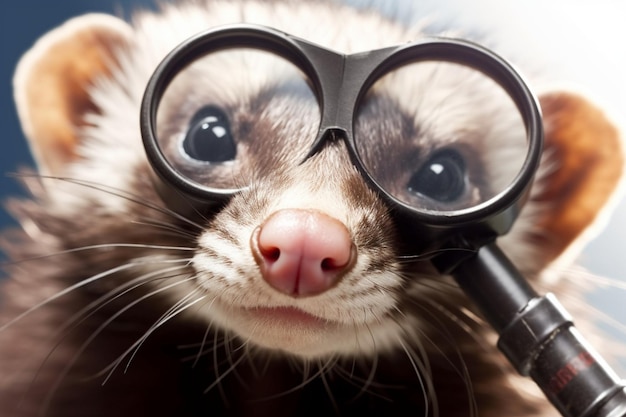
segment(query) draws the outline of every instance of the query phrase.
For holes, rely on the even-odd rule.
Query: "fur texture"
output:
[[[139,105],[147,80],[163,56],[180,41],[211,26],[244,21],[267,25],[343,52],[357,52],[402,43],[422,36],[422,27],[406,28],[379,16],[326,2],[235,2],[215,0],[165,5],[159,13],[141,13],[130,26],[111,17],[92,15],[74,19],[41,40],[23,59],[16,73],[16,100],[22,123],[44,176],[26,174],[23,178],[34,198],[9,204],[23,229],[5,235],[5,250],[16,261],[7,268],[10,279],[2,287],[0,346],[0,409],[5,416],[82,416],[321,415],[331,413],[342,415],[523,416],[556,414],[531,382],[517,376],[495,348],[495,336],[450,278],[436,275],[425,254],[416,254],[400,234],[391,210],[357,173],[342,142],[328,143],[320,153],[300,164],[317,132],[319,110],[312,94],[283,94],[280,82],[295,71],[288,64],[226,57],[195,64],[176,80],[161,104],[158,130],[167,154],[191,179],[206,184],[251,185],[216,211],[184,218],[169,211],[156,193],[138,130]],[[566,297],[580,290],[563,276],[574,243],[592,225],[620,180],[623,162],[618,132],[599,110],[582,98],[569,93],[545,92],[542,97],[549,143],[531,196],[513,230],[498,243],[540,291],[553,291]],[[453,66],[425,65],[417,79],[400,73],[377,84],[355,126],[355,135],[377,153],[398,161],[407,150],[427,155],[442,147],[456,149],[469,162],[470,197],[483,198],[518,166],[523,146],[517,113],[489,82]],[[357,261],[336,286],[315,297],[296,298],[275,291],[263,281],[249,243],[254,232],[273,212],[293,208],[320,211],[345,225],[358,252]],[[240,160],[226,172],[211,173],[180,156],[180,141],[190,117],[208,101],[229,109],[233,131],[240,140]],[[286,308],[303,312],[301,322],[270,313]],[[30,87],[35,79],[49,80],[41,99]],[[93,53],[82,67],[75,64],[86,51]],[[411,131],[412,142],[400,141]]]

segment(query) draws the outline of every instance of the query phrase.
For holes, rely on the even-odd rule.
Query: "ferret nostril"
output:
[[[343,265],[339,263],[335,260],[331,258],[326,258],[322,260],[321,265],[322,270],[326,271],[330,271],[343,268],[346,265]]]
[[[280,258],[281,252],[279,248],[277,247],[272,247],[268,248],[260,248],[261,253],[266,260],[271,262],[275,262]]]

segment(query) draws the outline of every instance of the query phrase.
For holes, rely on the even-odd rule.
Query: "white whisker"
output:
[[[79,354],[83,352],[88,345],[107,327],[120,316],[138,304],[161,293],[195,279],[194,275],[159,288],[138,298],[121,309],[114,314],[97,328],[83,344],[78,351]],[[106,372],[110,373],[105,379],[102,384],[106,384],[112,373],[122,360],[139,344],[144,340],[145,335],[139,339],[111,364],[95,375],[95,377],[102,375]]]
[[[122,358],[129,354],[132,349],[133,353],[130,357],[124,370],[125,374],[130,367],[131,363],[141,347],[149,337],[152,334],[159,328],[169,321],[196,304],[206,298],[206,295],[200,297],[192,301],[187,301],[202,291],[198,290],[194,290],[177,303],[171,308],[148,329],[142,337],[138,340],[123,354]],[[115,368],[111,369],[111,375],[115,370]]]
[[[83,308],[69,319],[65,323],[56,333],[51,339],[56,339],[54,345],[44,359],[38,370],[34,376],[32,381],[36,380],[44,365],[69,333],[98,311],[110,303],[130,292],[140,287],[156,280],[169,279],[180,276],[180,274],[165,276],[160,275],[184,268],[186,266],[179,266],[171,269],[152,272],[139,277],[120,286],[109,292]]]
[[[432,381],[426,380],[425,382],[426,375],[424,367],[421,361],[415,356],[415,352],[408,348],[402,339],[398,337],[398,343],[404,351],[412,366],[416,376],[422,389],[425,410],[423,415],[429,415],[430,405],[430,400],[434,395],[432,385]],[[438,417],[438,410],[436,407],[437,402],[434,400],[433,409],[433,415]]]
[[[107,243],[105,244],[89,245],[76,248],[73,248],[33,257],[8,261],[9,262],[0,263],[0,266],[9,266],[29,262],[48,259],[53,257],[76,253],[93,250],[106,249],[144,249],[168,251],[194,251],[197,249],[192,247],[174,246],[151,245],[147,244],[115,243]]]
[[[83,343],[74,353],[73,357],[58,374],[47,395],[42,408],[43,411],[47,410],[54,395],[60,386],[61,383],[79,358],[85,350],[95,339],[98,335],[116,319],[121,315],[139,303],[160,293],[183,283],[193,278],[188,278],[188,279],[174,283],[151,292],[128,304],[128,305],[121,309],[99,326]],[[96,377],[104,373],[106,369],[94,376]]]
[[[198,350],[198,352],[195,356],[195,359],[192,365],[192,368],[195,368],[199,362],[201,358],[204,353],[205,346],[212,327],[213,327],[213,322],[210,322],[207,326],[205,333],[204,333],[202,341]],[[213,349],[217,348],[213,345]]]
[[[142,226],[150,227],[155,229],[160,230],[162,235],[166,235],[181,237],[186,239],[195,240],[197,236],[193,233],[183,228],[176,226],[164,221],[158,221],[149,219],[144,221],[135,220],[131,220],[130,223]]]
[[[214,347],[218,345],[218,334],[217,330],[214,335],[214,339],[213,341],[214,345],[213,354],[213,366],[215,377],[215,381],[209,388],[204,391],[206,393],[210,391],[213,387],[217,386],[221,397],[225,405],[229,404],[228,396],[227,396],[221,383],[222,378],[220,377],[220,373],[219,369],[220,365],[218,355],[218,349]],[[225,333],[222,340],[223,347],[226,352],[227,336]]]
[[[328,396],[330,400],[336,415],[341,415],[340,410],[336,400],[332,392],[332,389],[326,377],[326,372],[320,372],[320,378],[326,390]],[[320,370],[330,368],[336,361],[332,362],[331,363],[332,359],[328,359],[330,360],[323,366],[320,365]]]
[[[220,375],[215,375],[217,376],[216,380],[207,387],[204,391],[205,394],[211,391],[216,385],[220,385],[221,387],[221,381],[229,374],[234,371],[237,366],[245,359],[245,355],[241,355],[235,362],[233,362],[229,368],[221,373]]]
[[[472,415],[477,415],[477,407],[472,380],[460,347],[458,342],[447,326],[430,310],[421,306],[420,304],[414,301],[414,304],[430,317],[430,319],[438,325],[433,327],[437,332],[445,338],[449,346],[453,348],[460,362],[460,369],[443,350],[438,343],[435,343],[424,331],[420,331],[420,337],[429,342],[435,350],[452,368],[456,374],[460,376],[464,383],[470,405],[470,410]],[[461,327],[461,329],[486,351],[491,350],[485,341],[477,336],[473,330],[451,311],[438,303],[431,300],[426,300],[427,303],[441,312],[449,319]],[[500,369],[504,375],[507,371],[500,366]],[[427,353],[421,352],[424,358]],[[423,345],[418,344],[418,348]]]
[[[189,277],[185,279],[165,286],[144,295],[130,303],[123,308],[119,310],[97,328],[76,352],[78,357],[92,341],[109,325],[120,316],[138,304],[158,294],[171,289],[186,282],[193,280],[195,277]],[[108,370],[108,366],[107,368],[95,376],[97,376]]]
[[[64,182],[103,192],[104,193],[121,198],[125,200],[180,220],[200,230],[202,229],[202,226],[188,218],[172,210],[154,204],[146,201],[139,196],[129,192],[129,191],[105,185],[90,181],[67,177],[41,175],[39,174],[17,174],[17,176],[28,177],[34,177],[42,179],[61,181]]]
[[[476,253],[476,250],[469,249],[465,248],[443,248],[441,249],[437,249],[430,251],[418,254],[404,255],[397,255],[396,258],[402,263],[406,263],[428,261],[432,260],[436,256],[441,254],[441,253],[454,251],[455,252],[459,252]]]
[[[137,261],[117,266],[88,278],[68,287],[43,301],[28,309],[0,327],[0,333],[8,327],[14,324],[28,315],[48,304],[78,289],[86,286],[92,283],[117,273],[137,266],[145,265],[148,261],[142,261],[140,262]]]
[[[575,279],[583,279],[593,284],[594,288],[609,288],[613,289],[626,290],[626,282],[622,280],[618,279],[613,279],[605,277],[598,276],[590,273],[580,273],[580,271],[577,271]]]
[[[289,389],[283,391],[279,393],[267,396],[257,400],[258,401],[268,401],[272,400],[288,395],[297,391],[303,388],[316,378],[321,377],[323,373],[327,371],[326,367],[318,366],[316,372],[310,375],[310,362],[304,362],[304,368],[301,373],[303,377],[302,381],[298,384]],[[334,364],[336,361],[332,363]]]

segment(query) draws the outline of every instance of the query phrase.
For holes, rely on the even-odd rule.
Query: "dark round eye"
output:
[[[409,192],[430,198],[439,202],[448,203],[453,202],[464,195],[466,184],[466,169],[464,159],[460,154],[453,150],[448,149],[437,152],[427,160],[417,172],[413,174],[408,183],[407,188]]]
[[[213,106],[207,106],[198,111],[191,120],[188,130],[183,140],[182,145],[183,151],[191,158],[198,161],[213,163],[219,163],[227,161],[234,160],[236,156],[236,145],[232,136],[229,123],[228,118],[224,111],[217,107]]]

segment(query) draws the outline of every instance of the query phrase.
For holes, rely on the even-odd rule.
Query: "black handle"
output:
[[[478,306],[487,320],[500,335],[498,346],[520,373],[533,379],[564,417],[626,417],[626,387],[601,357],[584,339],[576,329],[571,318],[553,295],[539,296],[529,285],[524,278],[498,247],[493,243],[480,249],[477,254],[457,264],[451,273],[464,291]]]

